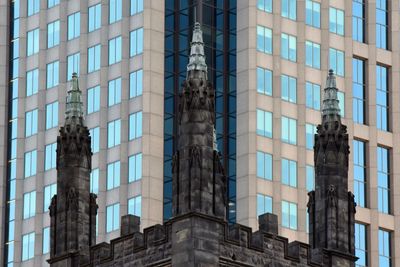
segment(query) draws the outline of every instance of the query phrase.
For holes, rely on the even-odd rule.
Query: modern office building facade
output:
[[[56,191],[55,145],[58,128],[63,122],[66,92],[73,72],[77,72],[85,104],[87,126],[91,129],[93,157],[92,191],[98,194],[99,213],[97,242],[108,241],[118,235],[119,217],[128,213],[140,215],[143,228],[171,217],[171,161],[175,148],[177,99],[181,83],[186,77],[190,40],[195,17],[202,25],[209,79],[216,89],[216,135],[229,183],[229,220],[257,228],[257,215],[269,211],[277,214],[279,219],[279,233],[293,240],[308,242],[307,225],[307,192],[313,189],[313,135],[321,114],[321,92],[329,69],[333,69],[337,78],[343,123],[348,126],[350,141],[349,189],[354,192],[357,204],[356,247],[359,266],[395,266],[400,264],[400,208],[400,169],[394,163],[400,160],[400,138],[399,39],[399,0],[339,0],[255,0],[243,1],[221,0],[91,0],[87,1],[69,0],[0,0],[0,90],[0,132],[1,210],[0,217],[1,257],[3,266],[43,266],[49,255],[49,216],[47,208],[51,197]]]

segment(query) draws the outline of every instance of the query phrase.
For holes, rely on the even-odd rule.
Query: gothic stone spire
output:
[[[310,227],[309,237],[310,243],[316,254],[321,254],[322,249],[326,249],[348,255],[354,255],[354,232],[355,208],[354,195],[348,191],[348,169],[349,151],[347,127],[341,123],[339,104],[335,76],[330,69],[324,93],[322,116],[322,122],[317,128],[317,133],[315,136],[314,155],[315,173],[315,191],[309,192],[309,200],[308,207]]]
[[[214,129],[214,90],[207,78],[207,67],[205,63],[204,46],[202,39],[202,34],[199,23],[195,23],[189,59],[189,63],[187,67],[187,78],[183,83],[182,93],[180,95],[178,127],[178,148],[173,160],[173,215],[175,216],[184,214],[190,212],[198,212],[209,215],[225,218],[226,200],[225,196],[226,192],[225,179],[217,150],[216,149]]]
[[[89,247],[95,243],[96,216],[97,212],[96,195],[90,193],[91,151],[91,141],[88,128],[84,125],[83,108],[77,75],[73,74],[71,87],[68,91],[66,100],[65,124],[60,129],[57,139],[57,194],[52,199],[51,206],[49,207],[51,220],[50,239],[50,258],[48,262],[53,266],[78,266],[89,260]]]

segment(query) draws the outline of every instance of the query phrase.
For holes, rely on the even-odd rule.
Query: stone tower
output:
[[[195,23],[192,39],[188,66],[187,67],[187,78],[183,83],[183,87],[180,96],[178,126],[179,131],[178,136],[178,148],[173,160],[173,217],[191,212],[197,212],[222,218],[225,218],[226,205],[226,198],[225,179],[217,150],[215,139],[214,124],[215,118],[214,105],[215,101],[214,96],[214,90],[207,78],[207,66],[205,62],[204,47],[201,28],[199,23]]]
[[[317,133],[315,136],[314,155],[315,173],[315,190],[309,193],[309,201],[308,205],[309,219],[309,242],[314,255],[328,266],[353,266],[352,260],[348,261],[344,264],[345,255],[354,260],[354,236],[355,208],[354,195],[348,191],[348,171],[349,149],[347,127],[341,123],[339,104],[337,93],[336,80],[332,70],[330,70],[324,91],[322,114],[322,122],[317,128]],[[342,255],[338,258],[332,257],[330,264],[322,258],[322,250]],[[335,263],[335,258],[339,261]]]
[[[50,231],[50,254],[51,258],[49,262],[51,266],[61,266],[65,267],[79,266],[89,261],[90,256],[89,253],[90,246],[95,245],[96,231],[96,216],[97,212],[96,195],[90,193],[91,151],[91,140],[89,135],[89,131],[84,122],[81,92],[79,88],[77,74],[73,73],[71,86],[67,93],[65,119],[65,124],[60,129],[57,139],[57,194],[52,199],[50,207],[51,226]]]

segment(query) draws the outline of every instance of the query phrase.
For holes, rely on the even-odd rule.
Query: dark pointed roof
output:
[[[84,125],[83,108],[82,97],[82,93],[79,88],[77,73],[73,73],[72,76],[71,86],[67,93],[66,102],[65,121],[65,125]]]

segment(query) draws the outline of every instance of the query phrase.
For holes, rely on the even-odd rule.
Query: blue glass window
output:
[[[353,40],[364,43],[365,39],[365,4],[364,0],[353,0],[352,3],[352,12],[353,10],[352,24]]]
[[[48,5],[48,8],[50,8],[54,6],[58,5],[60,0],[49,0],[47,1]]]
[[[108,82],[108,106],[112,106],[120,103],[121,101],[121,79],[119,76],[119,78],[112,80]]]
[[[58,102],[53,102],[55,103],[47,104],[46,107],[46,130],[58,126]]]
[[[282,0],[281,3],[281,16],[292,20],[296,20],[296,11],[297,13],[296,6],[296,0]]]
[[[310,0],[306,0],[306,24],[317,28],[320,28],[320,17],[321,15],[320,11],[321,7],[320,8],[320,3],[315,1]]]
[[[30,56],[39,52],[39,29],[35,29],[28,32],[27,33],[27,56]]]
[[[329,61],[330,69],[332,69],[336,75],[340,76],[344,76],[344,52],[333,48],[330,48],[329,51]]]
[[[51,200],[53,196],[57,194],[57,184],[55,183],[44,187],[43,205],[43,212],[48,212],[51,204]]]
[[[35,109],[25,113],[25,136],[27,137],[37,134],[38,124],[38,111],[39,110]]]
[[[344,35],[344,11],[342,10],[331,7],[329,9],[329,28],[330,32],[335,33],[339,35]]]
[[[95,169],[93,169],[90,174],[90,192],[96,194],[98,194],[99,190],[99,169],[97,168]]]
[[[56,168],[56,155],[57,143],[53,143],[45,146],[45,171],[55,168]]]
[[[128,214],[131,214],[136,216],[141,217],[141,196],[135,196],[137,197],[130,198],[128,201]]]
[[[367,187],[366,180],[366,149],[365,142],[357,140],[353,140],[353,159],[354,167],[353,165],[354,175],[354,191],[355,199],[357,206],[362,207],[366,207],[366,191]]]
[[[98,4],[90,7],[89,6],[88,13],[88,31],[91,32],[101,28],[101,4]]]
[[[100,109],[100,86],[96,86],[88,89],[87,92],[88,95],[87,100],[87,112],[88,114],[99,111]]]
[[[288,228],[293,230],[297,230],[297,204],[295,203],[290,202],[282,200],[282,227]]]
[[[39,12],[40,8],[40,0],[27,0],[27,15],[30,16],[35,14]]]
[[[46,70],[46,77],[47,75],[46,88],[48,89],[57,86],[59,83],[59,61],[55,61],[48,64],[47,63]]]
[[[281,75],[281,98],[286,101],[293,103],[296,103],[297,95],[297,79],[294,77],[289,76],[285,75]]]
[[[121,20],[122,16],[122,0],[110,0],[109,3],[109,23],[111,24],[117,21]]]
[[[355,223],[355,256],[359,258],[356,262],[356,266],[359,267],[366,267],[368,262],[367,259],[368,259],[367,244],[367,226],[363,224]]]
[[[26,152],[24,158],[25,165],[24,176],[26,178],[31,176],[36,175],[37,165],[37,150],[31,150],[33,151]]]
[[[132,57],[140,54],[143,53],[143,28],[140,28],[130,32],[130,57]]]
[[[376,3],[376,47],[384,49],[388,49],[388,13],[387,0],[377,0]]]
[[[290,35],[283,33],[281,35],[281,57],[284,59],[294,62],[296,62],[297,55],[296,48],[296,44],[297,40],[295,36]]]
[[[267,137],[272,138],[272,113],[270,112],[259,109],[257,109],[257,134],[263,136]]]
[[[22,236],[22,261],[26,261],[33,258],[34,257],[35,239],[35,232],[31,232]]]
[[[376,97],[377,127],[379,130],[388,131],[389,129],[389,120],[388,115],[389,117],[388,96],[388,68],[378,65],[376,67]]]
[[[306,149],[311,150],[313,150],[314,145],[314,141],[315,135],[317,132],[317,127],[315,125],[306,123]]]
[[[43,228],[43,238],[42,253],[45,254],[49,253],[50,251],[50,227],[47,227]]]
[[[33,192],[24,193],[23,200],[24,198],[23,207],[23,219],[27,219],[35,216],[36,210],[36,191],[31,191]]]
[[[118,119],[108,123],[108,148],[114,147],[115,146],[120,145],[121,133],[121,121],[122,120]]]
[[[71,40],[80,36],[80,12],[77,12],[68,16],[68,40]]]
[[[272,197],[266,195],[258,194],[257,195],[257,216],[259,216],[266,213],[272,213],[273,209],[273,201]]]
[[[121,36],[119,36],[110,40],[109,41],[109,65],[111,65],[117,63],[121,61],[122,40]]]
[[[312,67],[313,68],[320,69],[320,44],[309,41],[306,41],[306,66]]]
[[[262,178],[268,180],[272,180],[272,168],[273,170],[272,163],[272,155],[268,153],[260,152],[262,151],[257,151],[257,177]]]
[[[120,208],[120,204],[118,203],[111,205],[106,207],[106,232],[108,233],[119,229]]]
[[[96,153],[99,152],[100,133],[100,128],[98,127],[96,127],[89,130],[89,131],[91,138],[91,143],[92,153]]]
[[[360,124],[365,124],[364,116],[365,118],[365,78],[364,74],[365,70],[365,63],[362,59],[353,58],[353,87],[353,121]]]
[[[141,69],[130,73],[130,91],[129,89],[130,98],[133,98],[142,95],[143,87],[143,70]]]
[[[80,54],[79,52],[72,55],[69,55],[67,58],[67,81],[71,80],[72,79],[72,75],[75,71],[79,77],[80,69]]]
[[[131,4],[130,11],[130,15],[134,15],[143,11],[143,0],[130,0]]]
[[[88,73],[90,73],[96,71],[100,69],[101,61],[101,46],[99,43],[98,45],[88,48]]]
[[[283,142],[295,145],[297,144],[297,120],[282,116],[281,123],[281,138]]]
[[[258,25],[257,28],[257,50],[264,53],[268,54],[272,54],[272,30],[268,28],[261,26]]]
[[[379,267],[391,267],[391,233],[385,230],[381,229],[379,229]]]
[[[120,186],[120,161],[116,161],[107,165],[107,190],[110,190],[116,188]]]
[[[343,119],[345,116],[345,93],[340,91],[338,91],[337,95],[339,102],[339,104],[340,114]]]
[[[257,8],[260,10],[270,13],[272,13],[272,0],[258,0],[257,3]]]
[[[47,47],[50,48],[59,45],[60,39],[60,23],[58,19],[57,21],[47,24],[47,32],[48,36],[47,43]]]
[[[26,73],[26,96],[30,96],[34,94],[38,93],[39,82],[38,79],[39,73],[38,69],[34,69],[29,71]]]
[[[283,158],[281,161],[281,174],[282,184],[288,185],[292,187],[297,187],[297,162],[292,160],[286,159]]]
[[[310,165],[306,165],[306,190],[309,192],[313,190],[314,190],[315,183],[315,179],[314,174],[315,174],[314,167]]]
[[[267,95],[272,96],[272,71],[270,70],[259,67],[257,67],[257,92],[263,94]]]
[[[310,82],[306,82],[306,107],[309,108],[317,110],[320,110],[320,104],[321,100],[320,99],[320,95],[321,89],[319,85]]]
[[[385,148],[377,146],[377,161],[378,167],[377,165],[378,183],[378,211],[383,213],[390,214],[390,175],[389,154],[389,150]]]
[[[132,140],[138,138],[142,136],[142,113],[141,111],[139,112],[133,113],[129,115],[129,140]]]
[[[140,152],[139,154],[131,155],[128,159],[128,182],[133,182],[138,180],[142,178],[142,155]]]

